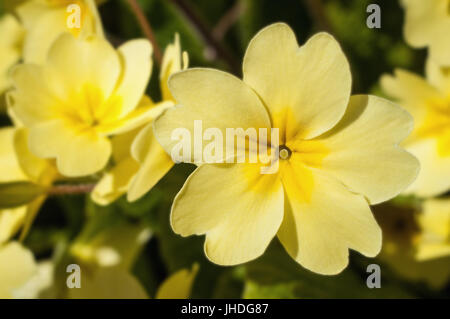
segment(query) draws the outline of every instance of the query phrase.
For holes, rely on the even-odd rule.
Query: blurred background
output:
[[[63,266],[71,262],[90,263],[83,247],[107,243],[116,247],[120,251],[136,251],[130,268],[150,296],[154,296],[160,284],[169,276],[177,271],[197,264],[198,268],[191,294],[193,298],[403,298],[450,297],[449,275],[450,269],[450,257],[419,263],[413,257],[415,233],[419,231],[413,216],[421,210],[420,200],[410,197],[399,197],[388,203],[372,207],[383,230],[384,249],[378,258],[370,259],[351,251],[350,266],[338,276],[321,276],[305,270],[290,258],[275,238],[268,250],[260,259],[235,267],[219,267],[208,261],[203,252],[203,237],[182,238],[174,234],[169,225],[169,214],[172,201],[194,166],[181,164],[176,166],[143,199],[131,204],[123,198],[106,207],[97,206],[85,195],[51,196],[41,209],[25,243],[34,253],[38,260],[52,259],[55,263],[55,278],[65,278],[67,274]],[[274,22],[287,22],[296,33],[300,45],[316,32],[325,31],[334,35],[342,46],[352,68],[354,94],[362,93],[383,96],[379,83],[380,76],[400,67],[423,75],[426,50],[411,49],[405,42],[402,33],[404,13],[397,0],[376,1],[372,0],[214,0],[140,0],[139,2],[153,29],[157,42],[162,49],[173,41],[175,33],[179,33],[182,49],[188,51],[190,67],[214,67],[242,76],[241,62],[250,39],[262,28]],[[116,46],[129,39],[143,37],[142,31],[127,1],[121,0],[100,1],[99,10],[108,39]],[[366,26],[367,6],[373,2],[381,6],[381,29],[370,29]],[[374,263],[381,266],[381,289],[368,289],[366,283],[368,265]],[[160,98],[158,66],[155,62],[148,93],[156,101]],[[148,231],[146,240],[136,247],[134,236],[144,230]],[[8,117],[1,115],[1,125],[9,125]],[[3,11],[10,0],[4,0]],[[65,285],[65,279],[61,279],[61,285]]]

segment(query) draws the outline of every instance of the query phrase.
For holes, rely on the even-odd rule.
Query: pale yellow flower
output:
[[[19,61],[21,54],[21,48],[24,32],[23,28],[14,16],[10,14],[0,17],[0,95],[11,85],[8,75],[11,67]]]
[[[46,187],[51,185],[57,176],[56,170],[52,164],[44,160],[38,158],[31,154],[27,147],[28,138],[26,129],[22,128],[7,127],[0,129],[0,183],[18,182],[22,181],[31,182]],[[0,244],[8,240],[24,225],[24,234],[28,231],[39,209],[47,196],[42,195],[26,205],[14,208],[0,210]]]
[[[279,169],[276,174],[260,174],[261,163],[221,164],[201,164],[188,179],[174,201],[171,214],[171,225],[175,232],[183,236],[206,234],[205,253],[210,260],[220,265],[233,265],[249,261],[262,254],[276,234],[291,257],[306,268],[321,274],[337,274],[348,265],[349,248],[371,257],[377,255],[381,247],[381,232],[368,206],[390,199],[406,188],[416,177],[419,165],[416,159],[397,146],[412,130],[412,118],[407,112],[386,100],[372,96],[350,96],[351,78],[349,65],[339,45],[332,36],[322,33],[316,35],[300,48],[293,32],[286,24],[278,23],[263,29],[250,42],[243,63],[243,81],[229,74],[211,69],[191,69],[174,74],[169,81],[169,87],[178,105],[165,111],[154,123],[156,137],[169,154],[176,143],[170,135],[178,128],[186,128],[194,137],[193,126],[195,120],[202,120],[203,128],[218,128],[226,137],[226,128],[278,128],[280,139],[269,143],[290,151],[280,152]],[[261,139],[259,145],[269,141]]]
[[[404,147],[418,158],[421,164],[421,170],[417,179],[406,192],[426,197],[433,196],[446,192],[450,187],[450,73],[448,69],[439,67],[432,59],[427,60],[426,79],[404,70],[396,70],[394,76],[386,75],[382,77],[381,84],[385,92],[394,98],[414,116],[415,128],[412,135],[403,143]]]
[[[423,207],[423,213],[418,218],[418,223],[421,230],[421,235],[417,243],[417,251],[416,258],[421,261],[433,259],[441,257],[450,256],[450,199],[432,199],[424,202]]]
[[[148,295],[140,283],[129,271],[119,267],[101,267],[91,271],[81,270],[81,288],[67,289],[67,294],[66,298],[71,299],[148,299]]]
[[[92,272],[82,272],[82,283],[81,288],[73,289],[68,289],[68,293],[67,298],[72,299],[148,299],[149,296],[140,283],[132,274],[120,267],[101,267]],[[183,269],[175,273],[169,277],[161,284],[156,293],[155,299],[189,299],[192,287],[198,268],[194,266],[192,270]]]
[[[97,184],[92,194],[92,199],[99,204],[106,205],[112,202],[127,192],[129,201],[135,201],[146,193],[170,170],[174,163],[155,139],[153,133],[153,119],[160,115],[162,111],[174,105],[174,101],[167,86],[167,82],[170,75],[187,67],[188,60],[186,51],[182,54],[178,35],[176,35],[174,43],[167,46],[164,53],[160,75],[160,85],[162,98],[161,102],[154,104],[153,111],[153,115],[145,126],[124,134],[116,136],[112,141],[113,149],[113,157],[115,164],[102,178]]]
[[[77,39],[67,33],[55,40],[44,65],[26,64],[17,66],[12,73],[14,89],[8,93],[8,104],[12,111],[25,127],[29,128],[29,148],[39,158],[56,159],[57,168],[61,174],[70,177],[89,175],[103,169],[109,160],[111,153],[111,143],[109,136],[119,134],[133,129],[145,123],[148,117],[153,117],[152,107],[143,97],[150,75],[152,66],[151,57],[152,48],[148,40],[135,40],[127,42],[116,50],[104,39],[92,36],[86,39]]]
[[[17,7],[17,13],[23,24],[26,30],[26,35],[24,40],[23,55],[25,62],[32,63],[44,63],[47,56],[48,51],[55,40],[62,34],[67,32],[71,33],[74,37],[85,37],[92,34],[103,37],[103,31],[101,22],[96,5],[94,0],[29,0]],[[79,7],[79,25],[76,24],[78,11],[74,11],[73,6]]]
[[[15,296],[14,291],[18,289],[34,276],[37,270],[37,267],[33,256],[31,252],[16,242],[10,242],[6,244],[0,244],[0,299],[11,298]]]
[[[65,298],[103,298],[107,299],[130,298],[145,299],[150,298],[138,280],[131,272],[133,266],[137,257],[152,234],[148,228],[137,225],[125,224],[114,226],[93,236],[89,232],[81,233],[70,248],[70,252],[81,268],[81,289],[67,289]],[[160,299],[171,298],[184,299],[189,297],[192,285],[199,266],[195,265],[192,270],[183,269],[173,274],[162,283],[156,293],[156,298]]]
[[[433,204],[437,200],[426,201],[421,209],[393,206],[389,204],[378,205],[375,210],[375,216],[383,231],[383,248],[379,258],[391,267],[397,275],[411,281],[426,282],[431,288],[440,289],[450,280],[450,257],[448,253],[448,238],[445,244],[445,229],[448,219],[447,201],[440,200]]]
[[[450,0],[402,0],[401,2],[405,10],[406,16],[405,18],[404,33],[406,40],[410,45],[417,48],[428,47],[431,57],[440,63],[444,65],[450,66],[450,42],[448,38],[450,31]]]

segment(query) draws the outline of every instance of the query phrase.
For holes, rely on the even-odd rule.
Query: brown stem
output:
[[[157,43],[153,30],[140,5],[136,0],[127,0],[142,30],[145,35],[153,45],[154,57],[158,64],[161,65],[162,61],[162,52],[160,48]]]
[[[95,185],[96,184],[75,184],[77,185],[69,184],[61,184],[59,185],[53,185],[48,191],[48,195],[52,196],[70,194],[70,195],[81,194],[89,193],[94,189]]]
[[[303,0],[308,10],[309,14],[314,21],[317,28],[320,30],[326,31],[331,33],[332,29],[328,20],[325,14],[323,4],[321,0]]]
[[[215,36],[210,32],[210,28],[206,25],[204,21],[192,7],[184,0],[171,0],[172,2],[191,24],[199,34],[207,46],[210,51],[226,62],[232,72],[239,75],[241,69],[240,65],[237,61]]]
[[[228,30],[235,24],[245,9],[244,3],[239,0],[236,0],[235,4],[225,13],[219,21],[214,28],[212,32],[213,36],[219,41],[223,39]]]

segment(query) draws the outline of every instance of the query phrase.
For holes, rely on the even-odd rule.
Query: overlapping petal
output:
[[[251,41],[246,52],[243,64],[244,82],[248,84],[256,91],[270,111],[274,126],[285,132],[287,140],[298,134],[305,138],[312,138],[328,130],[336,124],[344,113],[350,96],[351,84],[351,75],[348,63],[339,45],[331,35],[324,33],[317,34],[301,47],[298,46],[294,33],[286,24],[278,23],[265,28],[259,32]]]
[[[140,165],[130,184],[128,194],[128,201],[134,201],[141,197],[153,187],[172,167],[174,163],[170,157],[159,144],[154,135],[153,130],[153,123],[150,123],[141,130],[136,137],[131,147],[131,152],[133,159],[137,161]]]
[[[0,245],[0,298],[13,298],[14,290],[19,288],[27,282],[34,274],[37,270],[35,261],[32,253],[17,242],[11,242],[4,245]]]
[[[56,162],[58,169],[63,175],[70,176],[80,176],[92,174],[102,169],[107,163],[111,154],[111,144],[108,138],[96,134],[91,130],[79,130],[69,127],[61,120],[48,121],[30,128],[29,144],[31,152],[42,158],[56,158]]]
[[[249,128],[265,128],[269,130],[271,126],[268,114],[255,92],[241,80],[227,73],[211,69],[191,69],[174,74],[169,81],[169,87],[178,105],[167,110],[156,120],[154,125],[156,137],[167,153],[171,154],[173,148],[179,141],[172,136],[179,129],[185,129],[189,133],[190,145],[192,147],[191,156],[194,157],[194,136],[199,134],[194,132],[194,124],[195,120],[201,120],[203,131],[212,128],[220,130],[222,136],[226,138],[226,128],[241,128],[245,130]],[[226,157],[226,146],[224,142],[223,157]],[[197,150],[203,152],[203,148],[198,146]]]

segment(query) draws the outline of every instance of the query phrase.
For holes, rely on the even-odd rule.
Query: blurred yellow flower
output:
[[[404,29],[404,33],[407,43],[416,48],[428,47],[431,57],[441,64],[450,66],[450,43],[448,40],[448,35],[450,31],[450,2],[447,0],[402,0],[402,4],[406,12]]]
[[[27,281],[33,277],[37,270],[37,267],[33,256],[31,252],[16,242],[10,242],[4,245],[0,244],[0,299],[7,299],[15,297],[14,291],[24,285]]]
[[[149,297],[138,280],[130,273],[137,257],[151,236],[150,230],[145,227],[125,223],[117,225],[97,233],[93,237],[89,232],[81,235],[75,241],[70,249],[71,254],[81,266],[82,282],[81,289],[67,289],[67,298],[104,298],[108,299],[129,298],[145,299]],[[191,271],[183,269],[173,274],[162,283],[156,293],[156,298],[161,299],[169,298],[184,299],[189,297],[192,285],[199,266],[195,265]]]
[[[14,89],[8,93],[8,104],[11,110],[24,126],[29,128],[29,146],[31,151],[40,158],[55,159],[58,170],[63,175],[70,177],[83,176],[95,173],[104,168],[111,156],[111,142],[109,136],[122,133],[140,126],[153,116],[152,105],[142,98],[150,76],[152,66],[151,57],[152,49],[148,40],[135,40],[127,42],[116,50],[104,39],[92,36],[86,39],[77,39],[65,33],[55,41],[49,52],[47,61],[44,65],[26,64],[17,66],[12,73]]]
[[[157,299],[187,299],[191,296],[191,292],[194,281],[198,271],[198,266],[196,263],[191,270],[186,269],[182,269],[176,272],[167,278],[159,287],[155,297]]]
[[[67,298],[72,299],[148,299],[149,296],[140,283],[130,272],[118,267],[104,267],[96,269],[93,273],[87,273],[82,271],[82,284],[80,289],[69,289]],[[189,299],[193,282],[197,272],[197,267],[194,266],[192,270],[183,269],[175,273],[166,279],[157,290],[155,299]]]
[[[81,287],[76,289],[68,289],[66,298],[71,299],[147,299],[148,295],[138,280],[129,271],[119,267],[99,267],[89,272],[81,270]]]
[[[417,244],[417,251],[416,258],[421,261],[447,256],[450,256],[450,199],[431,199],[424,202],[423,207],[423,213],[418,218],[418,224],[422,231]]]
[[[0,129],[0,183],[27,181],[46,187],[51,185],[57,176],[56,170],[52,164],[45,160],[40,159],[31,154],[27,147],[28,138],[26,128],[20,128],[8,127]],[[8,240],[24,225],[24,234],[27,232],[39,209],[47,196],[43,195],[35,199],[29,204],[14,208],[0,210],[0,245]]]
[[[290,256],[306,268],[321,274],[337,274],[348,265],[349,247],[371,257],[377,255],[381,247],[381,232],[368,206],[390,199],[406,188],[416,177],[419,165],[414,157],[397,146],[410,133],[413,124],[411,116],[399,107],[383,99],[372,96],[351,96],[351,77],[349,65],[339,45],[332,36],[325,33],[317,34],[299,48],[293,31],[286,24],[278,23],[263,29],[251,40],[243,62],[243,81],[226,73],[210,69],[192,69],[173,74],[169,81],[169,88],[179,105],[166,111],[154,123],[156,137],[169,154],[176,141],[172,140],[172,131],[182,127],[193,133],[194,120],[202,120],[204,128],[217,128],[226,136],[226,128],[279,128],[279,141],[259,140],[258,144],[268,143],[280,146],[279,169],[275,174],[260,174],[261,163],[221,164],[201,164],[188,179],[174,201],[171,214],[171,225],[175,232],[184,236],[195,234],[206,234],[205,253],[210,260],[220,265],[233,265],[249,261],[262,254],[276,234]]]
[[[174,43],[167,46],[164,53],[160,75],[160,84],[162,101],[153,105],[153,116],[149,118],[149,123],[133,131],[114,137],[112,141],[113,149],[113,158],[115,163],[114,167],[107,172],[97,184],[92,194],[92,199],[97,203],[103,205],[109,204],[128,191],[128,199],[132,201],[136,200],[142,196],[152,188],[170,169],[174,164],[171,159],[155,139],[153,133],[153,119],[160,115],[162,111],[174,105],[174,101],[167,86],[167,82],[170,75],[183,69],[187,68],[188,59],[186,51],[182,54],[178,35],[176,35]]]
[[[381,86],[387,94],[394,98],[413,115],[415,123],[413,134],[403,143],[404,147],[418,158],[421,164],[421,170],[417,179],[406,192],[425,197],[438,195],[450,190],[450,70],[438,66],[432,59],[428,59],[426,70],[426,80],[405,70],[396,70],[394,76],[386,75],[381,78]]]
[[[17,7],[16,11],[26,30],[26,35],[24,40],[23,55],[25,62],[30,63],[44,63],[48,52],[55,40],[62,34],[68,32],[77,37],[85,37],[92,34],[103,37],[103,31],[101,22],[96,5],[94,0],[29,0]]]
[[[0,95],[11,85],[8,75],[11,67],[19,61],[21,55],[22,47],[21,49],[24,33],[23,28],[14,16],[10,14],[0,17]]]
[[[405,10],[406,14],[404,30],[406,41],[412,46],[416,48],[428,47],[431,57],[441,64],[450,66],[450,43],[448,40],[448,35],[450,31],[450,2],[447,0],[402,0],[401,2]]]
[[[421,209],[415,209],[411,207],[401,207],[396,205],[384,204],[376,206],[374,210],[376,218],[383,231],[383,249],[380,255],[381,260],[387,263],[397,274],[406,279],[414,281],[423,281],[433,288],[438,289],[443,287],[450,278],[450,256],[448,250],[448,237],[445,240],[445,232],[448,236],[448,229],[449,213],[447,200],[431,200],[425,202]]]

